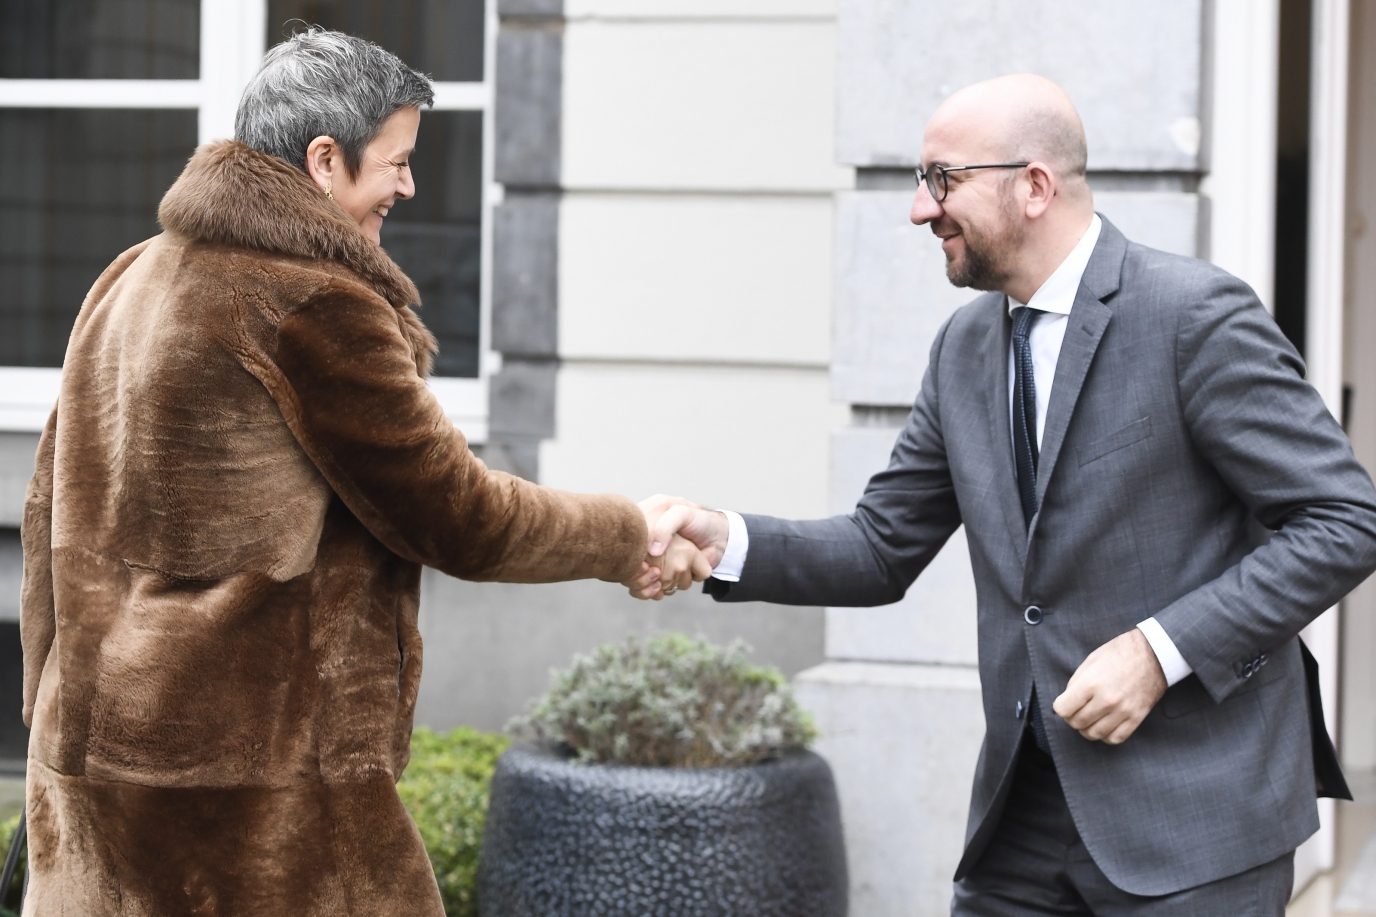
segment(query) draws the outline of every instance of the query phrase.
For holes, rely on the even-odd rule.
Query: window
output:
[[[483,443],[487,435],[487,377],[493,368],[488,351],[491,127],[492,11],[480,0],[0,0],[0,431],[40,431],[56,396],[68,333],[86,292],[104,267],[122,250],[157,232],[156,206],[197,144],[231,135],[239,97],[266,49],[303,23],[315,23],[374,40],[437,81],[435,109],[424,113],[413,166],[418,188],[417,199],[399,203],[384,228],[383,245],[422,290],[422,317],[442,344],[431,388],[469,441]]]
[[[198,79],[200,0],[5,0],[0,5],[0,79]]]

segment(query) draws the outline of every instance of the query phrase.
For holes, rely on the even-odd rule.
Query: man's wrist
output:
[[[1167,687],[1172,686],[1192,673],[1192,667],[1186,662],[1173,641],[1155,618],[1151,617],[1138,624],[1137,629],[1141,631],[1156,657],[1166,681]]]
[[[721,559],[713,569],[712,577],[727,582],[739,582],[748,551],[749,541],[748,533],[743,518],[737,513],[727,510],[716,510],[724,518],[726,525],[725,537]]]

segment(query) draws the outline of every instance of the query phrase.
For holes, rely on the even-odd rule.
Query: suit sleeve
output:
[[[641,510],[625,497],[577,495],[543,487],[488,468],[471,453],[462,434],[450,422],[420,376],[396,311],[379,298],[336,289],[317,296],[311,303],[284,317],[278,328],[274,358],[281,380],[274,395],[297,439],[341,499],[375,536],[399,555],[465,579],[529,583],[595,578],[619,583],[636,574],[649,537]]]
[[[940,353],[950,320],[938,333],[916,402],[896,443],[887,469],[873,476],[853,513],[822,520],[796,522],[763,516],[743,515],[751,543],[738,583],[708,580],[705,589],[720,601],[762,601],[797,605],[876,606],[897,602],[958,527],[961,522],[943,439],[939,409],[938,368]]]
[[[1376,489],[1354,455],[1346,436],[1313,387],[1303,379],[1303,362],[1249,288],[1234,278],[1225,278],[1182,313],[1177,338],[1177,371],[1181,411],[1195,446],[1258,521],[1272,531],[1270,539],[1220,576],[1161,610],[1155,616],[1216,702],[1224,700],[1247,678],[1249,662],[1286,641],[1354,588],[1376,567]]]
[[[53,476],[57,417],[57,408],[53,409],[41,436],[35,462],[35,471],[27,488],[21,530],[23,557],[23,574],[21,592],[20,632],[23,657],[23,720],[26,726],[31,725],[40,680],[55,637],[55,612],[51,549]]]

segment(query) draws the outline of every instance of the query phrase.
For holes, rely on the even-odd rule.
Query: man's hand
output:
[[[1166,680],[1156,656],[1145,636],[1139,629],[1134,628],[1093,651],[1073,674],[1065,691],[1053,702],[1053,710],[1086,738],[1114,745],[1120,744],[1132,735],[1167,689]]]
[[[657,536],[657,527],[667,510],[678,506],[688,513],[700,509],[699,505],[678,497],[663,495],[655,495],[640,502],[640,507],[645,517],[649,534],[646,555],[636,575],[623,583],[635,598],[659,600],[708,577],[713,566],[693,543],[674,534],[681,523],[672,521],[667,528],[668,537]]]
[[[624,583],[635,598],[658,600],[708,576],[724,555],[729,526],[723,513],[706,510],[682,498],[657,495],[640,502],[650,531],[647,555],[636,577]]]
[[[720,563],[725,552],[729,533],[729,525],[726,515],[718,511],[704,509],[696,504],[682,502],[667,508],[651,528],[649,553],[653,558],[664,552],[674,535],[682,536],[697,546],[703,553],[710,567],[714,568]]]

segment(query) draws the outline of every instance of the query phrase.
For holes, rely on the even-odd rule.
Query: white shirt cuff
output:
[[[1192,668],[1185,660],[1172,640],[1155,618],[1151,617],[1138,624],[1137,628],[1143,633],[1155,654],[1164,674],[1168,687],[1174,685],[1192,673]]]
[[[726,582],[738,582],[745,563],[749,547],[749,536],[743,519],[738,513],[728,510],[720,510],[728,519],[728,539],[722,559],[713,570],[712,577]]]

